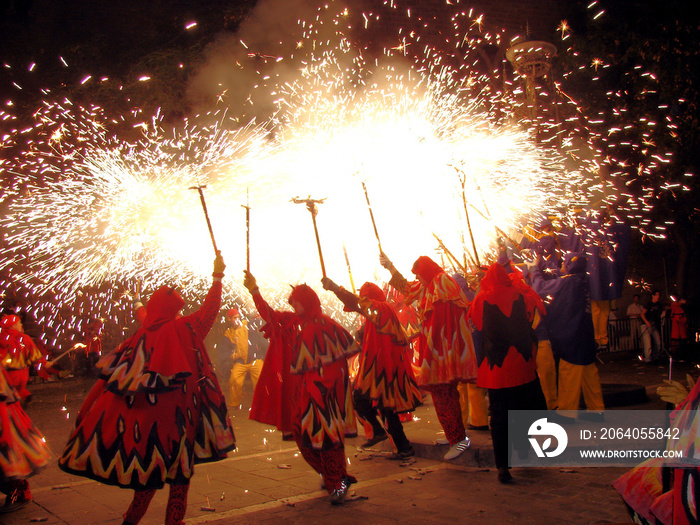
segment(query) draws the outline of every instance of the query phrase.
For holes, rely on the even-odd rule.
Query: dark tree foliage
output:
[[[78,103],[93,104],[107,108],[119,114],[137,107],[149,111],[159,107],[166,117],[178,118],[186,113],[185,85],[205,46],[221,32],[235,30],[255,4],[255,0],[124,0],[99,2],[92,0],[64,0],[57,2],[49,0],[14,0],[0,4],[0,45],[2,62],[7,65],[0,72],[0,96],[14,101],[19,112],[33,113],[42,97],[41,88],[49,88],[55,96],[63,95]],[[138,80],[145,75],[152,77],[148,83]],[[197,27],[185,29],[190,22],[197,22]],[[81,83],[90,74],[90,82]]]
[[[645,258],[666,254],[670,268],[675,265],[675,286],[669,285],[669,293],[691,294],[696,296],[697,279],[689,271],[691,262],[698,256],[698,234],[700,230],[700,142],[700,128],[698,118],[700,75],[700,49],[697,44],[700,22],[686,0],[601,0],[597,2],[576,0],[561,3],[571,36],[561,43],[563,69],[572,72],[563,78],[564,90],[575,95],[596,137],[596,144],[603,156],[609,160],[611,173],[621,191],[642,199],[646,208],[640,229],[652,236],[645,238],[657,249],[646,249]],[[656,237],[665,233],[667,240]]]

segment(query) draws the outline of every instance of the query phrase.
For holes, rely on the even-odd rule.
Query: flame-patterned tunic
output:
[[[372,283],[365,283],[360,290],[359,297],[341,287],[334,291],[344,304],[346,311],[358,311],[366,320],[362,328],[362,349],[359,359],[358,372],[355,379],[355,388],[360,391],[362,396],[372,400],[378,409],[392,410],[398,413],[410,412],[422,403],[422,395],[416,383],[411,363],[412,351],[406,334],[397,315],[395,308],[387,301],[384,292]]]
[[[359,351],[351,334],[341,326],[323,313],[317,295],[306,285],[295,286],[291,297],[304,304],[304,313],[299,315],[288,312],[278,312],[270,308],[258,292],[254,293],[254,300],[262,318],[269,323],[282,323],[295,329],[278,330],[273,332],[269,347],[278,346],[275,337],[289,337],[294,339],[286,342],[291,348],[291,361],[289,371],[292,377],[290,388],[283,391],[290,396],[291,425],[293,433],[300,438],[302,447],[318,450],[329,450],[344,442],[344,437],[357,433],[352,404],[351,385],[349,380],[347,358]],[[256,391],[264,387],[265,383],[259,382]]]
[[[48,465],[51,453],[41,433],[36,429],[28,416],[21,407],[19,394],[10,384],[4,368],[0,364],[0,486],[12,480],[24,479],[37,473]]]
[[[426,284],[417,281],[409,282],[398,273],[392,277],[389,284],[405,295],[406,304],[415,303],[421,322],[421,333],[417,340],[417,350],[419,354],[419,369],[416,373],[417,384],[424,388],[433,385],[462,381],[475,382],[477,374],[476,355],[467,316],[469,302],[458,284],[428,257],[421,256],[414,265],[414,274],[423,276]]]
[[[59,461],[59,467],[64,471],[98,480],[105,483],[138,490],[160,488],[166,483],[187,484],[193,473],[195,463],[221,460],[235,447],[233,430],[227,414],[225,399],[214,373],[203,340],[213,324],[221,302],[221,283],[215,280],[200,310],[185,317],[176,317],[184,302],[173,290],[163,287],[155,292],[146,307],[147,314],[142,327],[114,352],[103,357],[98,363],[100,378],[81,407],[76,426]]]

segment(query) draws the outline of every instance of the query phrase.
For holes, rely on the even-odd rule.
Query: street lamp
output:
[[[535,87],[535,82],[536,78],[541,77],[547,74],[551,67],[551,59],[557,55],[557,49],[553,44],[542,41],[525,41],[513,45],[506,52],[506,57],[520,75],[524,76],[526,80],[526,94],[531,113],[531,117],[534,122],[537,116],[537,105]]]

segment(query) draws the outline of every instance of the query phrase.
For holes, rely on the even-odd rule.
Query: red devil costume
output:
[[[418,281],[408,282],[383,254],[379,261],[393,273],[389,284],[405,295],[406,304],[417,303],[417,310],[421,320],[421,333],[417,341],[419,357],[419,370],[416,380],[421,388],[430,391],[438,418],[451,446],[444,459],[454,459],[470,446],[462,420],[457,385],[461,380],[473,382],[476,378],[477,368],[474,347],[467,319],[468,300],[459,286],[440,266],[427,256],[421,256],[414,263],[412,272],[419,277]]]
[[[489,410],[491,414],[491,432],[499,481],[506,483],[512,479],[508,471],[508,410],[547,410],[546,402],[537,376],[535,355],[537,343],[532,326],[536,309],[544,311],[542,300],[523,280],[519,271],[509,275],[501,264],[495,263],[490,266],[481,282],[481,288],[471,306],[470,317],[481,334],[482,346],[479,356],[479,369],[477,385],[489,391]]]
[[[20,317],[16,315],[5,315],[0,322],[0,358],[5,368],[10,385],[16,390],[21,399],[28,398],[31,394],[26,387],[29,377],[30,367],[35,364],[39,364],[39,375],[44,379],[48,379],[48,373],[41,368],[47,363],[41,351],[30,337],[23,332]],[[53,373],[57,371],[51,369]]]
[[[411,359],[409,343],[395,310],[387,301],[386,295],[377,285],[367,282],[360,288],[359,297],[339,286],[329,279],[324,279],[324,287],[334,292],[344,304],[346,311],[355,311],[364,316],[366,320],[362,328],[362,351],[359,357],[359,365],[353,392],[353,404],[358,414],[372,426],[373,436],[364,446],[371,446],[387,438],[387,434],[375,415],[378,409],[387,423],[387,429],[397,449],[396,459],[401,459],[415,455],[414,450],[406,437],[398,414],[411,411],[421,404],[421,394],[416,384],[411,366]]]
[[[27,478],[35,474],[47,466],[51,455],[42,435],[35,427],[20,405],[20,397],[17,391],[11,386],[4,367],[0,364],[0,491],[7,495],[5,505],[0,508],[0,512],[5,512],[16,509],[32,500]]]
[[[355,478],[347,474],[344,441],[345,434],[355,434],[354,414],[351,403],[351,395],[347,357],[359,351],[350,333],[322,312],[319,298],[311,288],[304,284],[293,287],[289,302],[295,310],[294,314],[272,310],[261,296],[254,277],[247,271],[244,284],[250,291],[261,316],[268,324],[271,337],[266,364],[276,357],[276,348],[281,347],[279,366],[283,366],[286,352],[291,349],[289,374],[292,379],[288,387],[283,387],[289,394],[289,408],[291,412],[291,430],[303,457],[323,478],[326,489],[331,495],[331,503],[338,504],[344,500],[350,484],[356,482]],[[259,399],[268,384],[266,379],[261,377],[256,389],[254,400]],[[283,342],[276,341],[277,337],[292,338]],[[265,412],[254,407],[256,415]]]
[[[613,484],[622,497],[634,522],[646,525],[688,525],[700,523],[700,509],[698,509],[698,496],[700,492],[700,454],[697,448],[700,411],[700,380],[670,415],[670,433],[671,439],[667,439],[666,450],[674,454],[668,458],[652,458],[635,467],[616,480]]]
[[[141,328],[114,352],[103,357],[97,364],[101,376],[81,407],[75,428],[59,461],[59,467],[64,471],[136,491],[133,502],[125,516],[125,523],[138,523],[157,489],[170,483],[170,494],[166,519],[167,524],[181,524],[186,508],[186,496],[195,463],[221,460],[235,447],[234,434],[227,413],[225,401],[204,345],[203,339],[212,327],[220,306],[222,273],[215,272],[215,279],[200,310],[185,317],[178,317],[185,301],[172,288],[164,286],[156,290],[146,306],[146,315]],[[223,261],[217,256],[217,261],[223,271]]]
[[[294,342],[299,328],[296,316],[291,312],[278,312],[270,308],[262,298],[260,294],[252,294],[257,310],[265,323],[262,328],[263,335],[269,340],[269,344],[258,382],[255,388],[249,416],[253,420],[276,427],[281,433],[288,434],[292,432],[292,397],[297,388],[295,383],[298,379],[297,375],[291,375],[291,364]]]

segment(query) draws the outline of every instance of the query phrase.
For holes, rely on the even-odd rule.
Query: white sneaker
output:
[[[444,458],[446,460],[451,460],[456,458],[459,456],[470,447],[470,440],[466,435],[463,440],[451,446],[451,447],[445,455]]]

